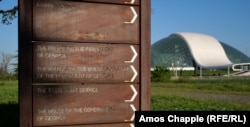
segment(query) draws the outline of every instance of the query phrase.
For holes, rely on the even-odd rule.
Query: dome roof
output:
[[[179,66],[194,66],[198,65],[199,67],[208,68],[226,67],[233,64],[232,60],[228,59],[233,57],[228,57],[228,55],[234,55],[231,53],[238,52],[234,58],[242,58],[242,55],[244,55],[235,49],[230,47],[230,46],[224,44],[213,37],[208,35],[197,33],[182,32],[178,32],[178,33],[171,34],[170,36],[165,38],[158,41],[152,45],[152,67],[156,66],[157,65],[162,65],[171,66],[171,64],[179,64]],[[244,62],[248,61],[249,63],[249,59],[247,56],[247,59],[244,59]],[[226,47],[227,51],[224,50],[225,46]],[[231,50],[236,50],[234,51]]]

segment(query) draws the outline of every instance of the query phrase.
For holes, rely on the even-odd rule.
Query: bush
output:
[[[159,65],[161,66],[156,66],[154,70],[154,71],[151,72],[151,81],[157,82],[168,81],[170,80],[171,76],[170,70],[165,66],[163,66]]]
[[[17,75],[16,74],[8,73],[9,74],[4,74],[0,75],[0,80],[7,80],[8,81],[13,80],[17,80]]]

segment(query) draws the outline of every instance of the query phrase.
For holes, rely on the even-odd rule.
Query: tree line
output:
[[[0,79],[5,80],[10,80],[17,79],[18,74],[18,70],[17,63],[11,63],[12,60],[16,58],[17,60],[17,55],[10,54],[8,53],[1,52],[0,57]],[[9,70],[9,66],[11,65],[14,66],[13,69],[14,70]]]

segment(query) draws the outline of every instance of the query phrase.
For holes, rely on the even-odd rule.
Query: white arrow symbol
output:
[[[134,82],[138,74],[136,70],[133,65],[130,65],[130,67],[134,73],[134,74],[130,81],[124,81],[127,82]]]
[[[135,2],[135,0],[131,0],[131,2],[124,2],[127,4],[134,4]]]
[[[133,63],[135,60],[138,54],[137,53],[134,47],[134,46],[131,45],[130,47],[134,54],[131,60],[129,61],[123,61],[126,63]]]
[[[125,120],[126,122],[129,121],[133,121],[134,120],[136,108],[135,107],[133,104],[130,104],[131,109],[133,110],[133,114],[130,120]]]
[[[134,127],[134,124],[130,124],[130,127]]]
[[[133,102],[135,99],[137,95],[137,92],[134,86],[132,85],[130,85],[131,88],[134,93],[134,94],[131,98],[130,100],[123,100],[126,102]]]
[[[133,24],[138,16],[134,8],[135,7],[130,7],[130,8],[132,11],[134,15],[134,16],[130,22],[123,22],[126,24]]]

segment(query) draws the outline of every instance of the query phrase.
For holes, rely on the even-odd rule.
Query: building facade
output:
[[[179,33],[175,33],[154,43],[151,47],[151,67],[153,68],[158,65],[163,65],[168,67],[193,68],[197,67],[202,68],[228,68],[228,67],[238,63],[250,63],[250,58],[238,50],[218,40],[211,36],[203,34],[198,33],[180,32]]]

